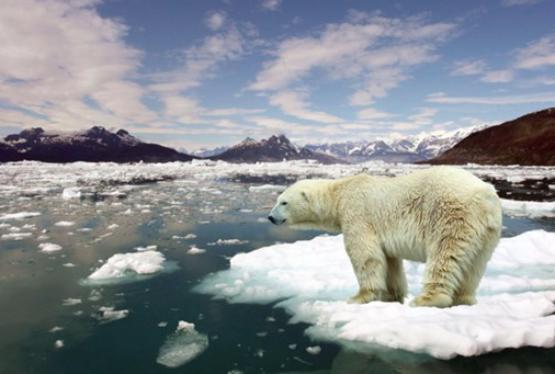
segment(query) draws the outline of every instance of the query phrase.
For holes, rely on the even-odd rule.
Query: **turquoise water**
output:
[[[178,181],[138,186],[128,190],[126,198],[110,197],[100,201],[88,198],[65,201],[56,194],[3,197],[0,205],[6,212],[38,211],[40,216],[8,221],[10,227],[2,227],[0,233],[30,232],[32,236],[19,240],[1,240],[0,246],[0,373],[147,373],[170,372],[197,373],[226,373],[235,369],[245,373],[309,372],[316,373],[392,373],[408,372],[469,373],[484,372],[500,373],[515,372],[552,373],[555,366],[555,350],[525,348],[476,357],[442,361],[414,355],[399,361],[386,352],[369,355],[353,352],[334,344],[310,341],[304,334],[307,325],[288,323],[289,317],[281,309],[268,305],[229,304],[191,291],[206,275],[227,268],[229,256],[279,242],[289,242],[314,237],[319,232],[300,232],[272,226],[263,219],[276,196],[271,192],[251,193],[245,184],[214,181],[201,185]],[[143,281],[118,285],[95,287],[81,285],[83,279],[114,253],[131,252],[135,246],[155,245],[178,268]],[[209,337],[209,348],[195,359],[177,369],[170,369],[156,363],[157,352],[180,319],[195,323],[197,330]],[[555,232],[555,219],[505,218],[505,237],[540,227]],[[126,318],[109,322],[98,320],[101,305],[130,310]],[[63,250],[49,254],[39,252],[37,237],[47,234],[49,242],[60,244]],[[247,242],[239,245],[209,245],[217,240],[234,238]],[[317,356],[307,353],[305,348],[317,344],[323,349]],[[186,254],[192,244],[207,250],[199,255]],[[80,299],[82,303],[66,306],[62,303],[69,298]],[[58,221],[71,221],[73,226],[55,226]],[[63,340],[64,347],[55,348],[55,340]],[[196,234],[193,239],[179,239],[187,234]],[[55,325],[63,329],[50,333]],[[160,321],[168,324],[159,328]]]

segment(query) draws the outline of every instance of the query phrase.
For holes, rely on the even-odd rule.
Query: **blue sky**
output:
[[[449,130],[483,123],[498,123],[538,109],[555,106],[555,2],[547,0],[438,1],[343,1],[273,0],[155,1],[123,0],[4,0],[0,8],[0,135],[34,125],[53,130],[76,131],[98,123],[109,128],[125,128],[144,139],[187,149],[233,144],[248,136],[263,137],[283,132],[298,143],[355,140]]]

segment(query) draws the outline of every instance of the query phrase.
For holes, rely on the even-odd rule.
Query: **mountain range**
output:
[[[19,133],[6,136],[0,144],[0,162],[28,160],[34,160],[48,162],[70,162],[81,161],[98,162],[107,161],[123,163],[128,162],[152,162],[191,161],[194,157],[157,144],[147,143],[141,141],[124,130],[120,130],[114,133],[100,126],[94,126],[87,130],[82,132],[62,134],[47,133],[40,127],[23,130]]]
[[[527,165],[555,165],[555,108],[550,108],[522,116],[516,119],[471,134],[437,157],[426,162],[434,164],[463,164],[468,163],[508,165],[512,164]]]
[[[76,161],[147,162],[189,161],[195,158],[251,163],[258,162],[276,162],[284,160],[313,160],[324,164],[337,163],[352,163],[376,160],[391,162],[410,162],[441,164],[462,164],[467,163],[541,165],[555,165],[555,107],[523,116],[493,127],[480,126],[465,128],[449,132],[436,132],[420,135],[368,141],[309,144],[301,147],[294,144],[284,135],[274,135],[266,139],[258,140],[247,138],[234,146],[204,149],[193,154],[182,152],[156,144],[143,142],[124,130],[112,132],[100,126],[94,126],[86,131],[62,134],[45,132],[42,128],[31,128],[5,137],[0,143],[0,162],[28,160],[51,162],[72,162]]]

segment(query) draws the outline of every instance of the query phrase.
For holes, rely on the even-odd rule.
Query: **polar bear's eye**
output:
[[[287,205],[287,202],[284,201],[280,204],[283,205]]]

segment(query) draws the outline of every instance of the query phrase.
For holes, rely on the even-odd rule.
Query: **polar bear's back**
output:
[[[364,217],[392,254],[403,258],[422,261],[427,257],[426,251],[432,243],[440,241],[449,230],[454,229],[453,225],[472,226],[471,231],[480,236],[482,231],[492,230],[497,232],[501,231],[501,205],[494,188],[467,171],[454,167],[440,166],[416,171],[407,175],[390,178],[378,178],[366,175],[359,175],[347,180],[342,192],[345,197],[342,212],[351,210],[352,216]]]

